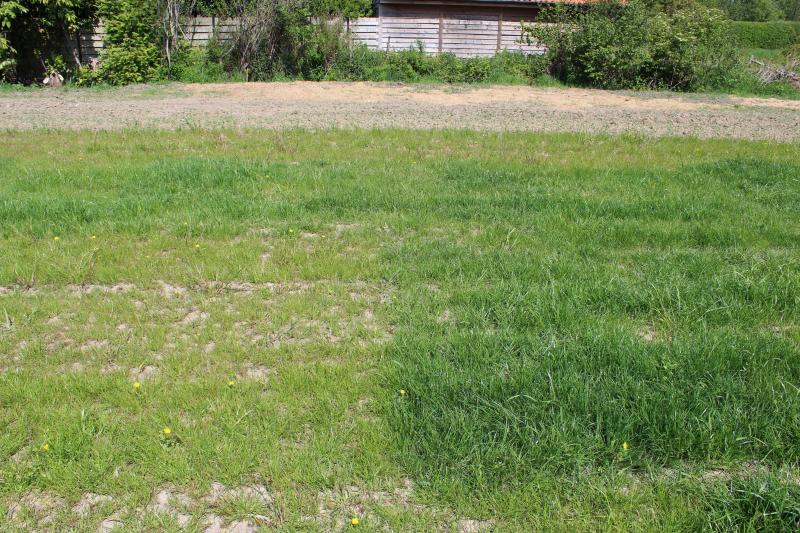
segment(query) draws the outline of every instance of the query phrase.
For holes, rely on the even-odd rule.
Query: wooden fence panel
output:
[[[523,43],[520,23],[482,18],[478,16],[465,15],[459,19],[420,17],[415,18],[401,17],[367,17],[345,21],[345,28],[354,42],[364,44],[371,49],[385,51],[400,51],[421,46],[425,52],[431,54],[446,52],[462,57],[489,57],[502,50],[514,51],[529,54],[541,54],[546,50],[540,45]],[[214,17],[196,17],[189,22],[184,30],[185,38],[193,45],[206,45],[214,36],[221,41],[229,40],[239,29],[239,21],[235,19],[221,19]],[[102,26],[81,30],[78,41],[84,61],[98,56],[103,47],[105,32]]]
[[[99,54],[103,47],[105,35],[105,29],[101,23],[100,25],[93,27],[89,26],[81,28],[78,33],[78,47],[81,60],[86,63],[94,59],[98,58]]]

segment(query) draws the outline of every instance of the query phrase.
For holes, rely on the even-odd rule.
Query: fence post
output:
[[[443,11],[440,11],[439,15],[438,28],[438,53],[442,54],[443,46]]]
[[[80,65],[84,64],[83,63],[83,53],[81,39],[81,33],[80,28],[78,28],[75,34],[77,51],[79,62]]]
[[[382,21],[384,16],[380,15],[377,20],[376,37],[376,47],[379,51],[383,49],[383,28]]]
[[[503,24],[503,10],[501,7],[499,14],[497,24],[498,24],[497,33],[497,47],[496,52],[500,51],[502,46]]]

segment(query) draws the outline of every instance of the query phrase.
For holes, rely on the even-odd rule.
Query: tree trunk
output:
[[[82,65],[80,51],[76,45],[76,43],[71,35],[69,30],[65,24],[61,24],[62,35],[63,35],[65,45],[68,52],[77,66],[81,69]]]

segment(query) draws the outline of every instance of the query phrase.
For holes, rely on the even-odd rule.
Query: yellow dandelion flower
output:
[[[200,248],[200,244],[195,244],[195,248],[198,249]]]
[[[141,383],[137,381],[133,383],[133,387],[135,390],[139,390],[141,387]]]
[[[60,237],[58,236],[54,236],[53,239],[55,241],[59,241],[60,239]]]
[[[626,450],[626,452],[629,448],[630,447],[627,441],[624,441],[623,444],[623,450]]]
[[[46,452],[49,451],[49,445],[48,443],[44,443],[41,447],[42,451]]]
[[[92,240],[96,240],[97,238],[97,236],[96,235],[92,235],[91,238]]]
[[[351,520],[351,524],[354,526],[357,526],[359,523],[360,522],[358,518],[357,517],[353,517]]]
[[[172,432],[171,428],[167,426],[165,426],[162,431],[165,436],[170,436]]]
[[[235,385],[235,381],[234,380],[230,380],[227,382],[229,386],[231,386]]]
[[[400,395],[403,396],[407,393],[406,392],[404,389],[400,389],[399,392]]]

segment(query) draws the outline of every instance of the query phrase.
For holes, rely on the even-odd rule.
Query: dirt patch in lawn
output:
[[[8,92],[0,96],[0,128],[17,130],[43,127],[69,129],[115,129],[145,127],[172,129],[182,127],[244,127],[325,129],[335,127],[358,128],[469,129],[489,131],[564,131],[594,133],[636,133],[653,136],[725,137],[790,141],[800,138],[800,101],[759,98],[557,88],[536,88],[520,86],[466,86],[324,82],[285,82],[281,83],[175,84],[161,87],[135,86],[105,91],[80,90]]]

